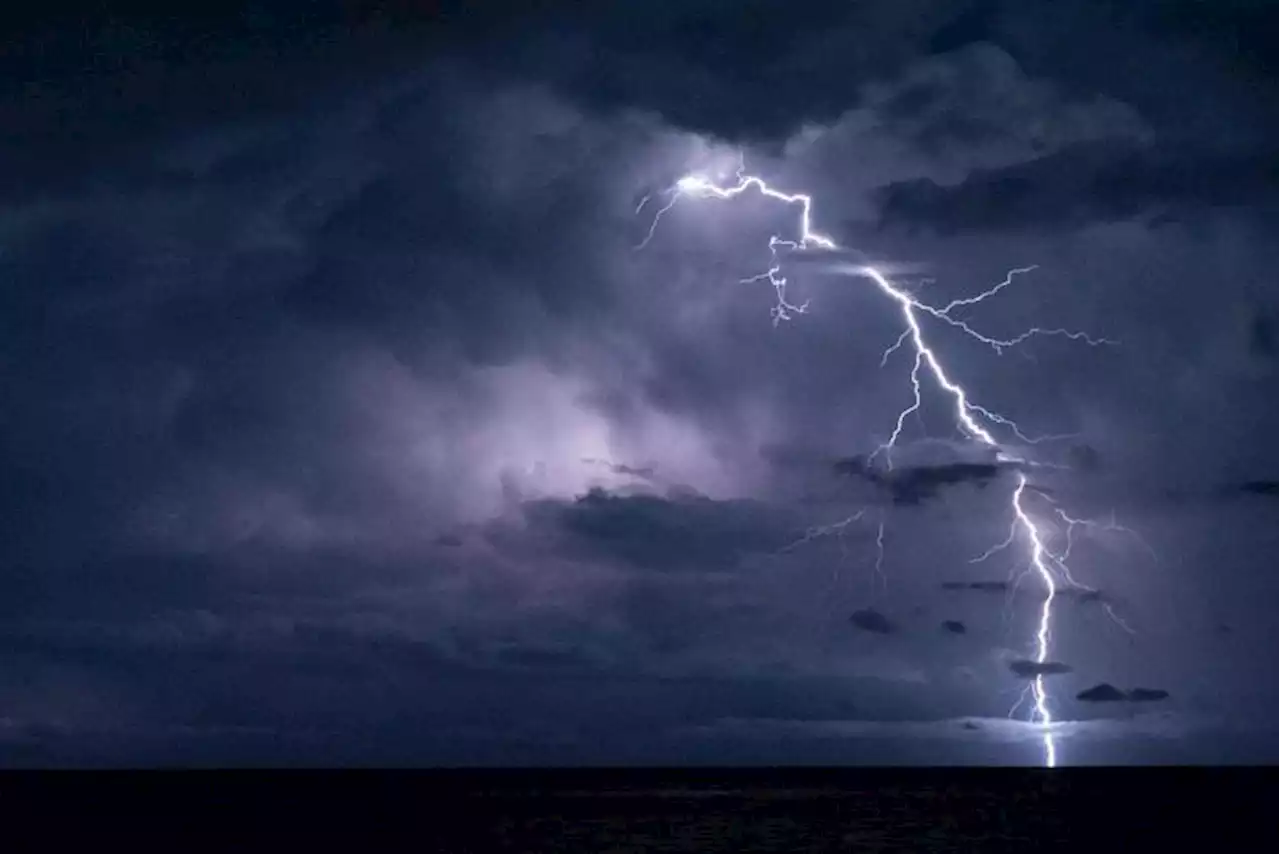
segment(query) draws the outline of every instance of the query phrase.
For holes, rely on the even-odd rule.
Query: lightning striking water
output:
[[[841,271],[865,277],[898,307],[904,326],[902,334],[882,353],[882,368],[894,354],[909,344],[913,359],[910,375],[911,400],[899,413],[890,437],[871,457],[883,456],[892,469],[892,453],[902,435],[906,419],[921,409],[923,373],[952,401],[956,426],[970,438],[996,451],[1001,459],[1027,463],[1006,454],[993,432],[1002,429],[1021,441],[1033,444],[1064,436],[1027,437],[1013,421],[972,401],[967,390],[948,373],[941,358],[929,343],[921,323],[924,316],[948,325],[1000,354],[1036,336],[1057,336],[1096,347],[1117,342],[1066,329],[1033,327],[1009,339],[986,335],[955,314],[957,310],[981,304],[1013,284],[1014,276],[1034,271],[1034,266],[1012,269],[1001,282],[974,296],[955,299],[940,307],[920,300],[872,266],[841,267]],[[795,237],[772,236],[769,241],[770,263],[766,270],[741,282],[768,282],[776,292],[771,313],[774,325],[808,311],[808,301],[797,304],[788,300],[780,251],[840,250],[834,238],[815,230],[812,223],[812,199],[809,194],[780,192],[758,176],[746,174],[741,160],[732,185],[721,185],[699,175],[686,175],[665,193],[670,196],[656,212],[644,240],[635,248],[642,249],[652,241],[662,218],[682,199],[730,200],[752,190],[769,199],[800,208]],[[1028,481],[1023,469],[1019,469],[1010,501],[1012,520],[1009,537],[974,560],[983,560],[1013,545],[1021,536],[1027,547],[1027,571],[1036,574],[1044,590],[1034,638],[1035,661],[1044,666],[1050,659],[1054,601],[1064,586],[1082,590],[1067,566],[1076,527],[1095,524],[1070,517],[1054,506],[1059,518],[1068,525],[1065,550],[1055,553],[1046,543],[1049,536],[1028,509]],[[1045,766],[1057,765],[1057,749],[1052,730],[1053,718],[1044,674],[1039,675],[1028,685],[1034,701],[1033,721],[1041,726]],[[821,536],[844,533],[848,526],[864,517],[861,511],[830,526],[812,528],[788,550]],[[882,572],[885,528],[882,516],[877,527],[877,576]],[[637,214],[650,201],[647,196],[637,209]]]

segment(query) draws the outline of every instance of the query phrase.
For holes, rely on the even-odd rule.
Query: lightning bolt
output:
[[[828,525],[810,527],[801,537],[779,549],[776,554],[788,553],[812,541],[832,536],[836,537],[843,558],[848,558],[844,537],[849,527],[864,518],[868,508],[863,508],[843,519]],[[876,547],[876,556],[874,564],[874,573],[883,586],[887,586],[887,582],[883,569],[885,549],[885,519],[881,514],[877,520],[875,541]],[[837,578],[833,578],[833,586]]]
[[[871,265],[837,265],[835,270],[867,279],[898,308],[904,327],[902,333],[882,354],[881,367],[901,349],[909,346],[913,364],[910,372],[911,400],[898,415],[890,437],[871,457],[882,455],[891,469],[892,453],[901,438],[907,418],[922,407],[922,386],[926,376],[952,403],[956,426],[965,436],[997,451],[998,458],[1032,464],[1006,454],[993,432],[1002,429],[1023,442],[1034,444],[1063,436],[1029,437],[1010,419],[973,401],[964,386],[954,380],[927,339],[921,320],[929,318],[953,328],[1000,354],[1035,337],[1058,337],[1096,347],[1118,342],[1063,328],[1033,327],[1006,339],[982,333],[956,312],[985,302],[1013,284],[1015,277],[1035,270],[1034,266],[1015,268],[1000,282],[980,293],[936,306],[921,300]],[[774,326],[807,312],[810,302],[794,303],[787,298],[787,279],[782,274],[782,252],[837,251],[841,248],[833,238],[814,229],[812,220],[813,202],[810,194],[780,192],[759,176],[747,174],[741,156],[734,184],[722,185],[697,174],[685,175],[663,194],[666,198],[637,249],[642,249],[653,240],[660,222],[681,199],[729,201],[751,191],[799,210],[797,228],[793,237],[772,236],[767,244],[771,259],[767,269],[740,282],[768,282],[776,297],[771,313]],[[1027,548],[1028,571],[1039,578],[1043,591],[1033,643],[1037,663],[1048,663],[1052,645],[1053,603],[1063,586],[1079,587],[1067,565],[1074,529],[1089,524],[1058,511],[1060,519],[1067,523],[1067,546],[1061,553],[1051,550],[1046,532],[1028,509],[1026,466],[1019,469],[1010,499],[1012,521],[1009,536],[978,559],[985,559],[1023,540]],[[1052,727],[1054,721],[1044,675],[1037,675],[1028,687],[1034,703],[1033,720],[1041,728],[1044,765],[1057,766],[1057,750]],[[865,515],[861,511],[833,525],[811,529],[787,550],[827,534],[843,534],[846,528]],[[883,517],[878,524],[876,573],[882,572],[885,527]],[[638,206],[637,213],[650,201],[648,196]]]

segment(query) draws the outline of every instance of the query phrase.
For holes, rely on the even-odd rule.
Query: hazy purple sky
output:
[[[1002,579],[1026,562],[1022,542],[982,566],[969,561],[1009,533],[1011,476],[943,489],[917,505],[896,505],[833,472],[835,460],[875,450],[911,398],[909,353],[880,360],[904,329],[896,307],[867,279],[836,273],[820,258],[788,258],[789,297],[810,311],[774,328],[772,288],[738,281],[769,267],[769,235],[795,236],[795,210],[758,197],[678,202],[640,252],[655,206],[635,207],[691,171],[731,180],[738,161],[783,189],[813,193],[815,226],[935,305],[991,288],[1013,267],[1038,266],[963,318],[1002,338],[1034,325],[1088,330],[1113,348],[1043,337],[999,355],[935,321],[925,328],[957,382],[1030,433],[1079,435],[1019,452],[1041,463],[1069,463],[1091,447],[1099,463],[1034,476],[1068,512],[1100,522],[1078,530],[1072,565],[1078,581],[1100,590],[1127,632],[1097,603],[1063,596],[1054,613],[1052,658],[1073,668],[1048,680],[1063,762],[1274,761],[1277,423],[1275,9],[1273,3],[771,2],[627,2],[588,11],[478,15],[396,3],[379,19],[362,4],[196,4],[166,20],[125,10],[114,20],[41,11],[6,26],[0,118],[0,763],[1039,762],[1036,731],[1002,722],[1024,686],[1008,662],[1030,656],[1042,591],[1032,580],[1008,594],[943,589],[944,582]],[[921,415],[906,419],[900,461],[926,466],[969,458],[944,398],[926,382]],[[1162,703],[1082,703],[1074,695],[1098,683],[1169,690]],[[863,507],[867,515],[837,536],[784,546]],[[893,632],[861,632],[849,615],[867,608],[889,617]],[[874,575],[876,519],[885,520],[883,582]],[[1063,533],[1043,498],[1034,505],[1051,537]]]

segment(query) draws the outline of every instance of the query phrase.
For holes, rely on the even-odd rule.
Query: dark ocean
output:
[[[1276,768],[1219,769],[911,770],[752,769],[717,772],[608,772],[564,772],[524,787],[514,773],[488,787],[478,778],[462,810],[490,820],[467,828],[435,850],[631,852],[654,851],[910,851],[921,852],[1130,850],[1188,844],[1226,846],[1223,850],[1260,850],[1275,830]]]
[[[95,845],[157,842],[166,850],[198,840],[228,850],[305,850],[321,841],[327,850],[381,851],[394,841],[418,852],[800,852],[839,851],[920,852],[1033,851],[1270,851],[1276,839],[1277,768],[1273,766],[1056,769],[858,769],[808,768],[383,771],[188,771],[8,772],[0,775],[7,839],[30,839],[53,851],[60,836],[91,837]]]

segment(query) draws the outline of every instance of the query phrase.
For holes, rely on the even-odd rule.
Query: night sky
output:
[[[1026,508],[1057,554],[1075,517],[1070,572],[1053,603],[1047,691],[1060,763],[1275,762],[1277,688],[1277,279],[1276,4],[1266,1],[934,0],[542,4],[328,2],[43,4],[4,14],[0,54],[0,765],[323,764],[1042,763],[1042,733],[1023,702],[1045,590],[1029,566],[1026,532],[983,564],[971,560],[1010,535],[1017,478],[1027,478]],[[1031,327],[1082,330],[1113,345],[1041,335],[997,353],[935,316],[920,323],[949,374],[977,402],[1047,441],[1031,445],[999,425],[1000,459],[958,430],[952,402],[926,375],[886,470],[863,467],[912,401],[910,347],[881,356],[905,331],[901,309],[857,269],[869,265],[934,307],[984,292],[1023,267],[997,295],[953,314],[985,335],[1008,339]],[[808,310],[775,325],[768,270],[770,235],[798,240],[798,209],[749,191],[731,200],[674,197],[671,187],[687,173],[732,186],[740,164],[781,190],[812,194],[812,225],[845,249],[780,253],[788,300]]]

